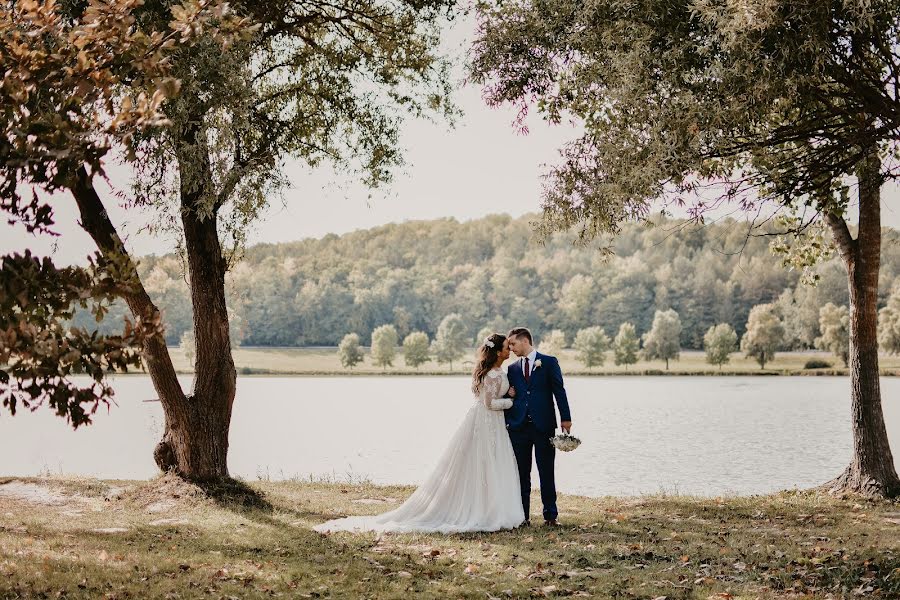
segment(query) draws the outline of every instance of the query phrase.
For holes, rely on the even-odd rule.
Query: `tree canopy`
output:
[[[733,328],[727,324],[719,324],[711,327],[704,336],[704,345],[706,353],[706,361],[711,364],[721,366],[730,361],[730,354],[738,349],[738,338]]]
[[[697,215],[724,202],[734,202],[744,209],[756,210],[760,201],[812,207],[822,216],[844,217],[849,186],[842,178],[853,175],[874,151],[891,156],[900,140],[897,97],[900,92],[900,58],[897,53],[900,5],[894,0],[859,2],[780,1],[776,2],[712,3],[614,0],[585,3],[568,0],[478,3],[479,33],[473,49],[472,77],[485,86],[489,104],[513,103],[526,112],[534,108],[551,123],[574,118],[584,133],[563,149],[563,162],[552,170],[545,200],[543,225],[550,230],[577,226],[586,238],[617,230],[624,220],[647,217],[654,202],[663,197],[683,199]],[[893,172],[876,168],[876,178],[893,177]]]
[[[662,311],[656,311],[651,329],[643,337],[643,353],[648,360],[658,359],[665,360],[667,370],[671,359],[678,359],[680,352],[680,339],[682,327],[679,315],[672,309]]]
[[[747,325],[747,329],[741,340],[740,348],[747,356],[755,359],[763,370],[767,362],[773,360],[776,352],[782,344],[784,333],[784,328],[772,304],[763,304],[755,307],[751,310]]]
[[[578,358],[586,367],[591,368],[595,366],[601,366],[605,363],[606,353],[610,347],[610,341],[602,327],[593,326],[578,331],[572,347],[576,350]]]
[[[624,221],[646,219],[654,206],[672,201],[686,206],[696,220],[703,221],[710,210],[728,204],[766,220],[781,210],[780,222],[791,243],[786,262],[807,268],[831,250],[820,231],[827,228],[846,268],[850,297],[850,364],[854,458],[843,474],[832,482],[831,490],[893,496],[900,492],[881,407],[876,321],[881,244],[881,187],[899,175],[895,163],[900,143],[900,4],[895,0],[856,1],[826,0],[750,0],[746,2],[521,0],[512,2],[482,0],[477,4],[480,26],[473,53],[472,78],[486,85],[485,97],[490,104],[514,103],[524,115],[533,105],[551,123],[571,118],[584,132],[562,149],[563,161],[550,172],[541,224],[544,233],[576,226],[585,241],[605,232],[618,233]]]
[[[5,117],[0,142],[0,208],[11,226],[20,226],[34,234],[55,235],[51,193],[88,187],[90,179],[104,173],[104,160],[114,148],[132,157],[136,137],[168,125],[161,105],[178,92],[178,82],[171,74],[171,59],[178,46],[186,50],[197,44],[197,32],[206,29],[208,44],[217,48],[241,38],[245,21],[228,13],[224,3],[206,1],[172,5],[167,21],[156,29],[136,19],[141,0],[102,2],[90,0],[76,16],[66,15],[67,6],[56,2],[11,2],[0,9],[0,59],[5,69],[0,87],[0,112]],[[75,427],[88,422],[100,403],[108,403],[114,393],[104,376],[142,364],[140,350],[162,330],[158,311],[139,312],[114,324],[115,330],[97,336],[95,327],[71,327],[71,319],[79,309],[99,321],[108,311],[115,298],[138,296],[142,292],[134,264],[124,257],[100,253],[90,256],[87,267],[58,268],[51,259],[34,257],[27,252],[3,257],[0,269],[0,304],[4,304],[0,319],[0,396],[13,414],[18,403],[33,408],[45,400]],[[88,373],[92,382],[84,387],[74,383],[71,374]],[[113,232],[103,232],[109,246],[122,246]]]
[[[231,338],[245,330],[241,321],[230,318],[225,296],[225,275],[239,257],[247,226],[284,185],[284,165],[289,156],[312,167],[324,161],[359,174],[362,184],[373,187],[387,182],[402,158],[397,132],[406,116],[453,117],[447,62],[439,51],[440,26],[449,19],[453,0],[402,2],[363,1],[235,2],[232,6],[207,0],[188,0],[184,3],[94,0],[84,3],[16,2],[0,10],[0,56],[6,66],[0,104],[8,122],[0,146],[0,208],[31,231],[45,232],[52,223],[52,197],[22,201],[17,185],[27,184],[44,194],[67,190],[78,205],[81,226],[95,241],[105,266],[114,265],[123,289],[119,291],[136,323],[153,331],[141,343],[141,354],[164,410],[164,434],[154,453],[158,465],[199,481],[227,477],[228,432],[236,387]],[[93,181],[103,175],[104,162],[121,155],[133,170],[132,190],[115,190],[117,198],[131,208],[150,209],[155,215],[152,230],[170,229],[180,241],[189,284],[196,357],[192,390],[185,391],[178,380],[158,325],[160,312],[149,295]],[[12,347],[12,353],[26,355],[27,349]],[[66,372],[52,381],[65,381]],[[229,333],[229,323],[240,323]]]

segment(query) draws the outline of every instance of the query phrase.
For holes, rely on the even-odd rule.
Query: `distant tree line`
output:
[[[662,219],[652,229],[628,223],[610,246],[614,253],[610,258],[593,247],[578,247],[570,234],[556,234],[542,246],[531,243],[530,217],[492,216],[463,223],[450,219],[389,225],[321,239],[253,246],[226,278],[233,337],[250,346],[337,346],[349,331],[358,334],[360,345],[373,345],[373,333],[382,325],[393,325],[398,345],[415,331],[434,341],[446,316],[457,315],[445,336],[464,338],[471,344],[484,331],[505,331],[513,325],[527,325],[543,341],[556,329],[572,343],[583,347],[599,333],[582,333],[582,342],[575,344],[580,331],[598,326],[610,338],[618,336],[623,325],[631,324],[638,340],[652,330],[658,312],[675,311],[679,320],[678,348],[700,350],[711,327],[727,323],[739,340],[744,338],[753,307],[770,304],[784,330],[777,349],[789,350],[821,347],[820,338],[832,336],[820,326],[820,312],[827,304],[843,308],[849,305],[845,269],[836,258],[817,267],[818,286],[802,284],[798,272],[783,268],[767,237],[746,237],[746,224],[729,220],[703,226]],[[138,267],[149,293],[164,312],[167,343],[177,345],[192,323],[191,304],[180,258],[174,255],[144,257]],[[879,296],[885,319],[891,318],[900,339],[900,309],[889,303],[891,289],[900,272],[900,233],[886,228]],[[124,307],[118,306],[100,327],[116,327]],[[93,317],[85,313],[75,318],[87,327]],[[648,341],[652,353],[658,342],[652,335]],[[440,345],[428,351],[451,353]]]
[[[612,352],[614,364],[627,366],[640,360],[664,360],[668,371],[670,361],[680,357],[682,328],[680,316],[674,309],[656,311],[651,328],[640,341],[633,323],[623,323],[612,341],[602,326],[592,326],[579,330],[570,343],[564,331],[553,329],[537,340],[539,350],[544,354],[556,355],[566,348],[574,349],[578,360],[588,369],[605,364],[608,352]],[[787,341],[785,324],[776,303],[755,305],[751,310],[741,338],[729,323],[720,323],[709,327],[702,340],[707,362],[720,368],[729,362],[732,354],[739,350],[758,362],[762,369],[775,358],[776,351],[783,350]],[[444,317],[433,342],[422,330],[407,334],[400,349],[408,366],[417,367],[429,361],[452,364],[472,348],[473,342],[466,334],[462,319],[457,313]],[[820,309],[818,325],[822,334],[815,339],[815,347],[832,353],[847,366],[849,354],[849,316],[847,307],[828,303]],[[879,337],[883,351],[895,354],[900,352],[900,284],[893,287],[887,306],[879,312]],[[399,340],[395,326],[387,324],[376,328],[372,335],[371,357],[374,365],[383,367],[392,366],[398,351]],[[357,333],[347,333],[337,347],[342,366],[352,368],[364,360]],[[494,330],[485,326],[475,336],[474,345],[479,346]],[[812,367],[831,366],[826,362],[814,360]]]

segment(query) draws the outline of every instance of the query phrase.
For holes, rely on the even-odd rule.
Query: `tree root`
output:
[[[869,475],[863,474],[849,465],[839,476],[823,484],[818,488],[829,495],[841,497],[841,496],[854,495],[860,496],[870,499],[891,499],[900,498],[900,482],[886,484]]]

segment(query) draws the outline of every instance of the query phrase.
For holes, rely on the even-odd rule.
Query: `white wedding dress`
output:
[[[502,397],[510,387],[504,371],[495,368],[486,375],[479,397],[468,411],[427,480],[397,509],[378,515],[349,517],[328,521],[313,528],[320,532],[353,531],[404,532],[438,532],[442,533],[492,531],[517,527],[524,521],[517,465],[505,424],[503,410],[511,406],[512,401]]]

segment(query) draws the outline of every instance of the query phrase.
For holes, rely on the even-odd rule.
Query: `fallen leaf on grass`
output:
[[[246,586],[247,585],[254,580],[255,576],[251,573],[243,572],[237,572],[232,576],[232,580],[233,579],[240,582]]]
[[[467,566],[464,571],[467,574],[474,574],[478,572],[480,568],[475,564],[474,563],[467,565]]]
[[[531,595],[534,597],[547,597],[556,592],[557,588],[558,587],[550,585],[552,586],[546,586],[539,588],[531,588]]]

